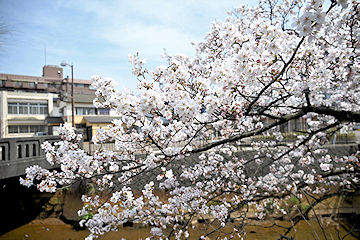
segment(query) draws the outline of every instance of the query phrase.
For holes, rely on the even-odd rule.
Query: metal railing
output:
[[[354,134],[350,133],[351,134],[335,134],[331,137],[327,139],[326,144],[350,144],[356,142],[356,138]],[[89,154],[93,154],[94,152],[104,148],[112,151],[116,151],[115,144],[114,142],[108,142],[100,144],[94,144],[90,141],[85,143],[84,144],[85,151],[89,153]],[[260,141],[274,141],[276,137],[272,136],[266,136],[260,135],[258,136],[254,136],[245,138],[240,141],[239,147],[244,147],[251,146],[252,143]],[[203,146],[210,143],[218,140],[219,138],[214,134],[206,138],[202,138],[201,140],[193,140],[198,146]],[[297,139],[294,133],[283,133],[283,139],[279,143],[285,144],[288,143],[295,142]],[[175,143],[175,147],[184,147],[187,142],[185,141],[182,141]],[[139,151],[138,149],[134,149],[134,151]]]

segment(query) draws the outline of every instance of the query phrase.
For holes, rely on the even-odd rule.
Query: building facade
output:
[[[74,86],[72,84],[72,79],[68,77],[63,78],[63,70],[61,67],[48,65],[43,67],[43,75],[40,77],[0,73],[0,137],[26,137],[41,134],[57,135],[57,129],[59,125],[65,122],[72,123],[72,102],[71,89],[74,87],[75,111],[75,128],[83,132],[85,140],[90,140],[98,128],[106,128],[116,116],[115,111],[107,109],[95,108],[93,104],[95,90],[91,86],[92,80],[74,79]]]
[[[102,128],[107,129],[109,125],[113,119],[118,118],[115,111],[111,109],[107,108],[94,108],[93,101],[96,95],[92,94],[75,94],[75,116],[74,120],[76,129],[82,131],[84,136],[84,140],[87,141],[95,134],[97,129]],[[72,98],[63,98],[63,101],[60,102],[59,108],[63,115],[65,122],[71,122],[72,112]]]
[[[0,91],[32,92],[39,93],[55,93],[59,94],[70,93],[72,85],[70,76],[63,78],[63,69],[57,66],[49,65],[43,67],[43,74],[41,77],[21,75],[10,74],[0,73]],[[90,80],[74,79],[74,94],[94,94],[95,90],[91,86],[92,81]]]
[[[22,92],[20,95],[19,92],[0,91],[0,114],[1,118],[0,135],[2,137],[19,137],[34,136],[38,132],[48,132],[47,126],[44,124],[47,117],[52,115],[54,110],[54,98],[56,98],[56,94],[50,93],[42,93]]]
[[[58,126],[66,121],[71,121],[71,112],[62,107],[70,98],[70,110],[71,110],[71,95],[72,81],[70,77],[63,78],[63,69],[57,66],[48,65],[43,67],[43,73],[42,77],[0,73],[0,137],[20,137],[33,136],[38,133],[55,134],[56,136]],[[95,90],[91,88],[91,80],[74,79],[74,92],[75,96],[80,95],[91,95],[94,97]],[[80,103],[75,102],[75,106]]]

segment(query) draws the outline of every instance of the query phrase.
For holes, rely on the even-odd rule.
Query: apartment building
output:
[[[0,137],[20,137],[33,136],[37,133],[41,132],[51,135],[56,135],[58,126],[62,123],[67,122],[72,122],[72,104],[71,89],[74,87],[75,105],[75,125],[77,130],[82,130],[85,140],[90,140],[98,128],[107,128],[107,125],[111,123],[112,119],[116,118],[115,112],[108,109],[98,109],[93,106],[93,102],[95,90],[91,86],[92,80],[74,79],[74,86],[72,84],[72,79],[68,77],[63,78],[63,70],[61,67],[48,65],[43,67],[43,75],[40,77],[0,73]]]
[[[63,79],[63,69],[60,67],[51,65],[43,66],[43,74],[41,77],[21,75],[0,73],[0,91],[30,92],[39,93],[67,93],[71,92],[71,78],[67,77]],[[95,90],[91,88],[91,80],[74,79],[74,90],[75,94],[94,94]]]
[[[71,91],[72,83],[69,77],[63,78],[63,69],[57,66],[48,65],[43,67],[43,73],[42,77],[0,73],[0,137],[21,137],[32,136],[40,132],[48,134],[57,134],[57,129],[59,125],[68,119],[71,120],[70,116],[66,115],[68,111],[62,112],[61,103],[66,99],[71,98]],[[74,79],[74,91],[75,95],[87,94],[90,95],[95,93],[95,90],[91,88],[91,80]]]
[[[33,136],[38,132],[48,132],[48,127],[44,124],[47,117],[53,114],[54,107],[54,103],[53,101],[56,95],[52,93],[43,93],[21,92],[21,94],[18,92],[0,91],[0,137],[20,137]]]

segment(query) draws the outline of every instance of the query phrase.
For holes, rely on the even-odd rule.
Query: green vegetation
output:
[[[309,205],[304,203],[300,203],[302,204],[298,205],[299,209],[303,210],[301,211],[305,211],[311,206]]]
[[[299,203],[299,201],[297,197],[292,197],[289,199],[289,203],[293,205],[298,205]]]
[[[92,212],[88,212],[87,214],[82,216],[81,218],[85,220],[92,219],[94,215]]]

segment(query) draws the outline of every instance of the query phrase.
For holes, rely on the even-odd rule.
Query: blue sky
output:
[[[0,73],[4,73],[37,76],[42,76],[42,68],[45,64],[45,43],[46,45],[46,65],[59,65],[63,61],[74,64],[74,77],[78,79],[91,79],[91,75],[99,75],[103,77],[110,77],[119,82],[118,88],[128,87],[132,89],[136,89],[136,79],[131,73],[131,65],[127,59],[127,55],[139,52],[140,56],[147,60],[147,68],[152,70],[158,65],[167,63],[161,57],[164,47],[170,55],[181,52],[191,56],[195,53],[190,43],[202,41],[211,24],[215,20],[225,20],[227,11],[242,4],[255,3],[250,0],[205,0],[199,1],[181,0],[119,0],[115,1],[107,0],[86,0],[81,1],[73,0],[0,0],[0,18],[10,24],[13,31],[12,41],[2,47],[0,54]],[[71,74],[69,66],[64,71],[64,77]]]

